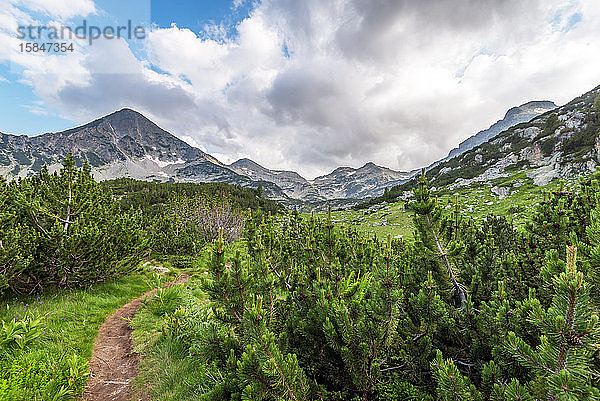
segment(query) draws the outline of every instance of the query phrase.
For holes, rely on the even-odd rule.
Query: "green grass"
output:
[[[375,210],[366,209],[357,211],[353,210],[348,210],[332,212],[332,219],[337,226],[342,224],[356,228],[361,232],[376,235],[377,237],[384,238],[389,234],[394,238],[398,238],[402,237],[406,238],[412,236],[412,219],[409,212],[404,210],[404,206],[405,202],[396,202],[381,205],[381,209]]]
[[[477,183],[470,186],[453,189],[444,189],[433,193],[438,197],[438,201],[447,213],[452,213],[458,196],[460,213],[465,218],[479,220],[490,214],[503,215],[513,220],[518,227],[522,226],[532,208],[543,199],[543,193],[555,190],[561,185],[557,180],[541,187],[535,186],[531,179],[527,178],[526,172],[521,171],[508,177],[499,178],[488,184]],[[398,201],[390,203],[383,203],[369,209],[359,210],[348,210],[332,212],[332,217],[336,225],[344,225],[353,227],[364,233],[369,233],[383,239],[389,235],[393,238],[403,238],[409,240],[413,237],[412,213],[405,210],[405,201]],[[501,199],[490,190],[495,186],[511,188],[511,192],[506,198]],[[566,189],[576,184],[576,179],[565,183]],[[325,219],[325,214],[321,213],[316,215]]]
[[[140,363],[140,375],[137,380],[138,387],[143,388],[150,384],[151,400],[174,401],[179,400],[184,401],[199,400],[201,392],[196,385],[205,381],[205,371],[195,357],[188,355],[187,347],[181,342],[174,340],[169,341],[163,340],[155,343],[152,348],[144,354],[145,359]]]
[[[149,391],[152,399],[164,401],[187,400],[199,399],[202,390],[197,386],[206,381],[205,370],[195,357],[189,355],[187,348],[181,341],[168,335],[168,331],[163,331],[167,317],[177,308],[184,306],[195,308],[203,304],[206,298],[200,289],[200,283],[204,274],[201,270],[196,270],[188,282],[180,286],[180,290],[173,291],[179,295],[176,299],[175,305],[169,296],[165,303],[158,294],[149,299],[136,315],[132,322],[134,350],[143,356],[139,366],[139,375],[136,380],[136,387],[141,390]],[[167,313],[161,314],[164,310],[160,305],[167,304]],[[187,269],[184,273],[191,274]]]
[[[124,304],[148,290],[151,286],[147,274],[132,274],[85,289],[57,291],[34,297],[17,297],[3,300],[0,309],[0,319],[8,326],[13,322],[25,321],[39,319],[41,335],[23,349],[14,349],[7,352],[7,347],[0,349],[0,400],[38,400],[73,399],[81,393],[86,380],[87,363],[92,355],[93,346],[99,327],[107,317]]]

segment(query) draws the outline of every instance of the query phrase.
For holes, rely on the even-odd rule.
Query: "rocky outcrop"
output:
[[[477,183],[490,183],[492,192],[501,197],[507,196],[509,191],[493,184],[496,179],[508,177],[515,173],[525,172],[535,185],[543,186],[555,179],[573,178],[593,172],[600,161],[600,119],[593,105],[594,101],[600,94],[600,86],[550,113],[540,115],[528,122],[514,126],[496,135],[493,139],[455,157],[441,162],[427,172],[432,185],[456,188]]]
[[[501,187],[495,186],[491,188],[491,192],[498,196],[499,199],[503,199],[510,195],[511,190],[507,187]]]
[[[445,160],[458,156],[476,147],[483,143],[488,142],[500,133],[518,124],[527,122],[536,117],[558,107],[557,105],[550,101],[531,101],[520,106],[509,109],[502,120],[500,120],[485,130],[481,131],[464,141],[456,148],[451,151]]]

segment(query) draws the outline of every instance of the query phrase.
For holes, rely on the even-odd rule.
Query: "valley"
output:
[[[3,135],[0,147],[4,177],[0,181],[0,295],[8,307],[0,314],[0,400],[99,398],[175,400],[203,399],[330,400],[439,399],[444,393],[462,400],[510,400],[512,395],[545,399],[566,390],[554,383],[562,373],[549,374],[523,363],[523,355],[532,354],[545,366],[555,364],[554,349],[588,356],[564,371],[585,372],[572,380],[573,392],[597,391],[589,373],[596,357],[590,344],[597,342],[597,304],[588,294],[596,291],[600,222],[598,154],[600,91],[599,87],[562,106],[542,113],[499,132],[488,131],[489,139],[466,149],[486,135],[478,134],[447,158],[419,171],[402,173],[369,163],[357,169],[344,167],[310,181],[291,171],[269,170],[246,158],[228,166],[161,129],[128,108],[72,130],[30,138]],[[561,338],[561,327],[542,325],[546,315],[559,320],[570,313],[584,326],[572,326],[580,345],[541,340]],[[106,369],[104,344],[121,350],[117,362],[127,370],[117,376]],[[567,292],[578,296],[576,307],[561,303]],[[505,378],[488,385],[484,378],[490,370]],[[123,333],[118,341],[106,336],[114,325]],[[102,322],[118,308],[126,323],[113,316]],[[182,276],[181,284],[164,286]],[[506,117],[523,115],[512,110]]]
[[[214,0],[208,1],[2,0],[0,8],[0,401],[600,401],[600,40],[600,0],[501,1],[493,0]]]

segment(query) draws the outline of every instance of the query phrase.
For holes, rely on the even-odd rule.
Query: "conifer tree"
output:
[[[598,299],[597,296],[600,292],[600,202],[596,202],[595,207],[591,210],[590,217],[590,223],[586,228],[586,236],[585,241],[580,241],[577,243],[588,262],[589,268],[587,278],[590,283],[594,285],[594,295],[596,295],[595,299]],[[596,302],[597,306],[599,303],[597,300]]]
[[[0,176],[0,296],[7,287],[15,292],[21,289],[17,282],[17,278],[26,274],[28,268],[34,257],[32,251],[34,248],[36,239],[35,232],[22,222],[18,215],[18,211],[15,206],[15,185],[6,183],[7,182]]]
[[[509,383],[505,384],[495,383],[492,391],[490,396],[490,400],[495,401],[534,401],[534,397],[530,393],[525,386],[521,385],[517,379],[512,378]]]
[[[600,329],[598,315],[592,310],[589,294],[590,288],[583,275],[576,267],[576,247],[567,247],[567,261],[565,271],[554,277],[555,295],[549,308],[545,310],[536,298],[532,300],[532,310],[529,318],[541,331],[540,343],[535,346],[527,343],[513,332],[509,332],[506,347],[507,352],[536,375],[530,387],[537,396],[543,396],[550,400],[575,400],[598,399],[600,392],[591,383],[593,375],[592,360],[596,345],[600,338]]]
[[[427,274],[427,279],[416,294],[411,294],[407,303],[408,315],[402,322],[400,328],[400,335],[405,343],[403,350],[406,354],[407,371],[414,372],[411,378],[417,382],[421,381],[429,374],[430,362],[434,358],[436,346],[440,346],[438,339],[445,338],[450,331],[451,321],[450,308],[443,300],[437,292],[437,286],[430,271]]]
[[[557,113],[552,113],[547,117],[543,131],[543,136],[548,136],[552,134],[554,134],[555,130],[559,127],[560,123]]]
[[[38,176],[20,180],[9,185],[11,195],[9,199],[13,230],[12,239],[20,237],[20,244],[26,244],[31,256],[27,268],[11,278],[13,288],[17,291],[41,290],[48,285],[81,285],[103,280],[129,270],[137,265],[143,253],[145,242],[138,215],[127,213],[122,213],[117,203],[93,179],[89,165],[85,162],[81,169],[76,168],[74,158],[70,154],[65,160],[61,172],[50,174],[44,166]]]
[[[226,264],[224,260],[225,249],[222,229],[214,246],[213,256],[209,269],[210,276],[204,283],[203,287],[211,299],[214,315],[219,321],[232,328],[235,335],[231,336],[228,329],[223,331],[210,340],[203,339],[203,350],[200,354],[206,355],[209,363],[218,363],[218,368],[234,367],[236,375],[229,377],[228,388],[234,388],[242,400],[284,400],[303,401],[309,399],[310,387],[303,371],[300,367],[297,354],[282,352],[282,347],[272,330],[276,322],[275,309],[275,297],[271,273],[265,269],[262,239],[258,238],[255,257],[243,264],[237,252],[233,262]],[[225,345],[232,353],[226,361],[212,350],[215,343]],[[212,390],[212,396],[217,397],[220,387]]]
[[[475,224],[472,220],[460,226],[460,236],[465,250],[459,257],[459,262],[462,267],[461,276],[475,305],[479,305],[480,302],[489,300],[492,294],[496,290],[498,280],[507,278],[512,282],[508,284],[521,291],[527,286],[522,283],[523,279],[511,280],[513,277],[506,273],[506,269],[511,269],[511,274],[516,273],[518,278],[520,272],[514,271],[513,266],[520,236],[516,233],[514,225],[504,217],[489,215],[484,218],[482,224]],[[525,288],[524,296],[528,295]]]
[[[454,363],[452,359],[444,359],[441,352],[438,349],[436,356],[431,365],[437,384],[437,395],[439,400],[448,401],[457,401],[470,400],[475,401],[482,400],[480,393],[467,377],[462,375]]]
[[[413,219],[416,229],[417,249],[425,251],[433,265],[444,274],[462,304],[466,299],[466,290],[460,279],[460,271],[455,264],[453,257],[461,252],[462,245],[456,236],[447,235],[457,228],[443,216],[442,211],[437,202],[432,196],[427,184],[425,173],[423,170],[417,187],[414,191],[414,201],[408,206],[415,214]]]
[[[527,229],[531,234],[539,243],[539,251],[544,252],[549,249],[556,249],[560,257],[564,258],[566,246],[569,241],[569,234],[572,230],[573,224],[571,220],[573,216],[573,212],[569,208],[571,194],[565,191],[562,188],[554,193],[544,195],[545,199],[540,204],[536,215],[532,221],[528,223]],[[540,257],[544,257],[543,253]]]

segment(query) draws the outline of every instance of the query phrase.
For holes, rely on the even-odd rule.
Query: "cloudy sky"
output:
[[[421,167],[446,155],[456,144],[503,117],[508,108],[533,100],[551,100],[561,104],[600,84],[600,3],[596,0],[243,0],[200,1],[134,0],[1,0],[0,13],[0,131],[30,135],[65,129],[124,107],[136,109],[172,133],[228,162],[246,156],[270,168],[295,170],[310,179],[342,165],[358,167],[369,161],[401,171]],[[100,27],[115,26],[129,21],[147,27],[145,39],[98,39],[91,45],[85,40],[73,39],[75,51],[61,54],[30,54],[19,52],[18,25],[77,27],[84,20]]]

